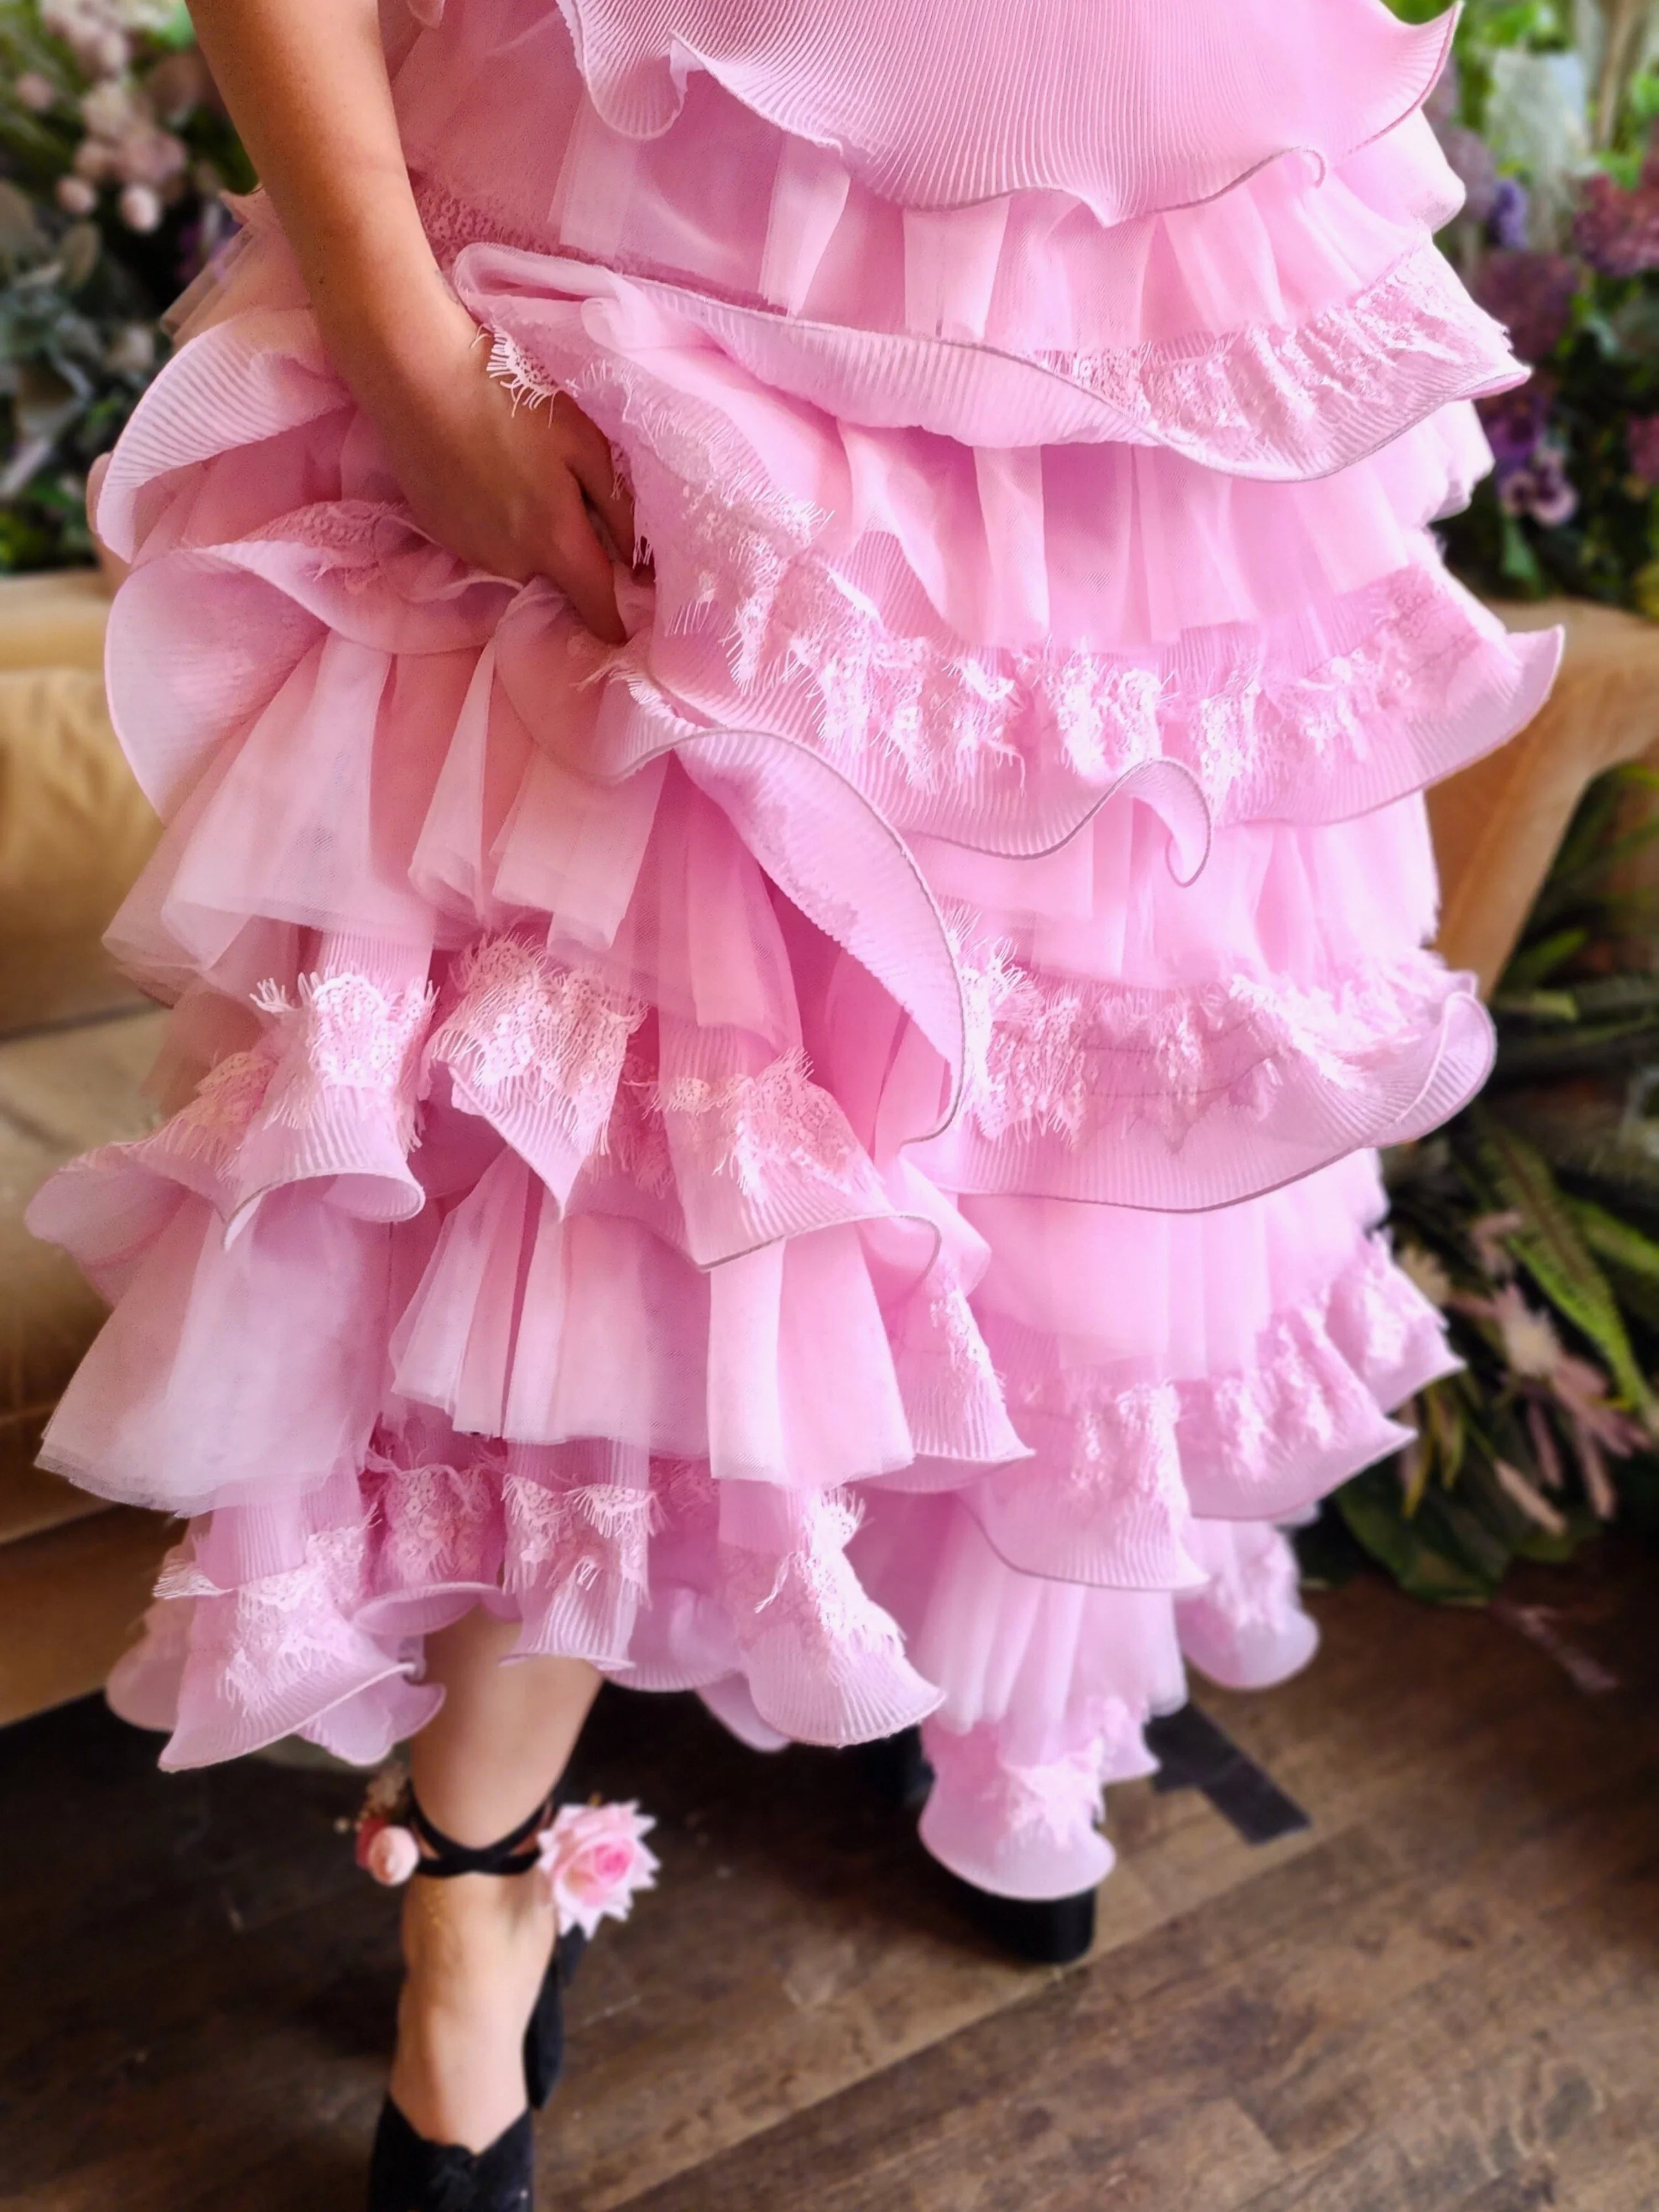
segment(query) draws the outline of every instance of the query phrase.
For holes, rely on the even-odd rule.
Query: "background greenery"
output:
[[[83,564],[94,556],[83,514],[87,468],[109,447],[166,352],[157,319],[234,228],[221,192],[250,186],[249,168],[195,47],[188,15],[173,0],[0,0],[0,428],[8,457],[0,478],[0,571]]]

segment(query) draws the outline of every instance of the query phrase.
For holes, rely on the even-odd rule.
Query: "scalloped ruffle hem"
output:
[[[170,1765],[225,1758],[295,1730],[367,1761],[431,1714],[422,1639],[477,1602],[518,1623],[520,1652],[577,1655],[637,1687],[695,1690],[749,1743],[851,1743],[921,1721],[937,1777],[922,1835],[964,1877],[1015,1897],[1067,1893],[1106,1871],[1101,1790],[1146,1767],[1146,1721],[1181,1701],[1183,1659],[1239,1687],[1279,1680],[1313,1649],[1281,1524],[1406,1438],[1393,1413],[1449,1364],[1441,1323],[1389,1258],[1371,1147],[1422,1135],[1478,1089],[1492,1037],[1470,984],[1430,955],[1436,896],[1421,787],[1500,743],[1542,702],[1560,641],[1510,636],[1443,573],[1431,532],[1491,461],[1470,401],[1521,373],[1429,242],[1457,194],[1419,111],[1447,39],[1358,0],[1025,7],[1030,70],[992,85],[975,64],[1009,0],[837,15],[789,0],[473,0],[391,28],[398,112],[428,234],[520,404],[573,394],[613,443],[653,567],[616,574],[627,643],[602,649],[552,590],[469,569],[414,525],[377,435],[337,374],[268,208],[180,310],[181,345],[137,406],[99,486],[98,527],[131,568],[109,624],[112,712],[166,831],[111,935],[125,968],[174,1008],[159,1079],[176,1109],[153,1133],[66,1167],[31,1209],[113,1306],[46,1434],[46,1462],[92,1489],[191,1518],[114,1700],[169,1734]]]

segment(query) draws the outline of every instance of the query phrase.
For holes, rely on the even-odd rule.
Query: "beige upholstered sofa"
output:
[[[32,1468],[40,1425],[100,1319],[98,1303],[65,1258],[27,1237],[21,1211],[43,1176],[77,1148],[143,1128],[147,1113],[139,1089],[160,1018],[112,972],[98,944],[103,927],[153,844],[156,824],[123,762],[105,710],[100,671],[106,594],[93,572],[0,581],[0,1722],[98,1686],[142,1607],[166,1533],[155,1516],[106,1510]]]
[[[149,1116],[141,1090],[160,1018],[112,973],[98,936],[153,842],[156,825],[124,765],[105,711],[100,672],[106,596],[100,579],[90,574],[0,581],[0,1723],[97,1687],[141,1611],[167,1530],[155,1516],[102,1507],[32,1468],[39,1428],[100,1319],[97,1303],[62,1255],[33,1244],[21,1227],[21,1211],[34,1187],[60,1160],[92,1144],[142,1130]],[[1583,786],[1600,769],[1659,747],[1659,629],[1605,609],[1550,606],[1521,613],[1527,624],[1566,619],[1571,635],[1565,677],[1552,705],[1514,744],[1431,795],[1445,884],[1443,949],[1489,986],[1501,969]]]

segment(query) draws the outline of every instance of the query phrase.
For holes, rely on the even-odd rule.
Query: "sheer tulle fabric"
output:
[[[153,1134],[73,1163],[36,1200],[34,1226],[74,1251],[114,1310],[49,1430],[47,1461],[95,1490],[190,1516],[116,1701],[170,1734],[168,1764],[225,1758],[295,1729],[367,1760],[428,1717],[421,1639],[477,1602],[519,1622],[520,1652],[576,1654],[639,1688],[695,1689],[749,1742],[851,1742],[921,1720],[938,1778],[922,1834],[959,1873],[1013,1896],[1062,1894],[1103,1874],[1102,1786],[1147,1770],[1144,1723],[1182,1697],[1182,1653],[1224,1682],[1266,1685],[1313,1648],[1280,1523],[1404,1438],[1389,1413],[1449,1365],[1440,1322],[1389,1259],[1372,1148],[1428,1130],[1483,1079],[1491,1033],[1468,981],[1438,966],[1422,786],[1502,740],[1542,699],[1558,641],[1509,636],[1443,574],[1431,532],[1488,460],[1468,399],[1519,373],[1427,242],[1456,192],[1416,111],[1444,44],[1373,7],[960,7],[835,13],[777,0],[459,0],[386,23],[404,139],[432,241],[523,404],[569,391],[612,439],[655,562],[649,583],[618,576],[628,644],[600,649],[553,590],[470,571],[416,528],[371,427],[330,367],[286,244],[264,207],[182,313],[180,350],[137,410],[100,488],[99,527],[133,568],[112,617],[109,689],[119,731],[167,833],[111,935],[129,970],[176,1008],[164,1062],[179,1108]]]

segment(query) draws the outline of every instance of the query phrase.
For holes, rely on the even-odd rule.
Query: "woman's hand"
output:
[[[635,542],[632,504],[605,436],[567,396],[530,403],[488,372],[489,339],[459,302],[445,301],[427,319],[430,330],[403,334],[398,351],[371,371],[360,363],[356,382],[386,443],[392,464],[417,522],[470,564],[522,582],[544,574],[564,592],[589,630],[610,644],[624,641],[614,589],[613,557],[629,563]]]
[[[568,595],[583,621],[605,641],[623,641],[605,533],[624,562],[634,546],[632,512],[604,437],[568,399],[531,406],[489,374],[485,338],[445,283],[422,230],[399,141],[376,0],[190,0],[200,43],[296,254],[332,361],[385,439],[393,470],[421,526],[469,562],[521,581],[544,574]]]

